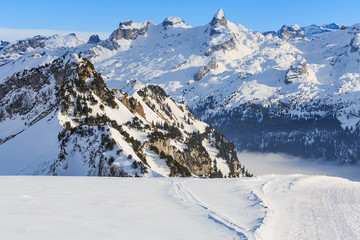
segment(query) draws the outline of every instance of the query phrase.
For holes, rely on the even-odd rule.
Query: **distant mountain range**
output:
[[[220,130],[241,151],[279,152],[306,157],[323,158],[359,164],[360,154],[359,127],[360,105],[359,101],[360,81],[360,25],[344,26],[333,24],[304,27],[284,25],[278,32],[259,33],[226,20],[225,13],[220,9],[205,26],[191,27],[182,18],[170,17],[157,26],[150,21],[135,23],[130,20],[119,24],[118,28],[104,41],[94,34],[87,42],[79,39],[74,35],[37,36],[12,43],[0,42],[0,156],[6,156],[7,161],[3,161],[1,173],[56,174],[131,176],[139,175],[204,176],[240,176],[249,175],[237,159],[234,146],[226,141],[223,135],[214,129]],[[39,145],[42,139],[49,139],[48,144]]]

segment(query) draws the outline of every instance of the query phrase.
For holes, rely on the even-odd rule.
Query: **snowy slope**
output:
[[[0,156],[1,174],[23,174],[85,176],[119,176],[123,177],[146,176],[179,176],[188,177],[193,175],[205,177],[240,177],[250,175],[240,163],[237,158],[234,146],[226,140],[223,135],[192,115],[185,104],[177,104],[160,87],[153,85],[144,86],[133,81],[133,86],[140,85],[130,96],[119,89],[108,89],[100,74],[96,72],[90,61],[75,54],[68,54],[47,64],[17,73],[5,79],[0,85]]]
[[[191,28],[187,26],[179,27],[163,26],[166,21],[158,25],[150,25],[145,34],[127,42],[116,50],[109,51],[103,44],[90,49],[89,57],[99,71],[106,76],[110,87],[126,88],[129,81],[135,79],[145,84],[159,84],[176,100],[186,103],[197,116],[221,130],[237,144],[238,150],[281,152],[308,157],[322,157],[348,162],[358,163],[359,156],[358,147],[358,129],[360,105],[357,100],[359,86],[359,57],[358,36],[360,32],[358,25],[347,27],[331,24],[310,28],[295,27],[309,38],[280,38],[274,35],[263,35],[227,21],[223,11],[219,11],[208,25]],[[299,132],[303,125],[300,121],[307,121],[307,127]],[[290,127],[276,122],[290,122]],[[332,136],[322,141],[324,135]],[[268,118],[272,123],[267,123]]]
[[[360,239],[358,224],[360,216],[360,183],[333,177],[296,175],[280,176],[272,175],[252,178],[212,180],[165,178],[141,179],[61,177],[0,177],[0,201],[3,205],[0,209],[0,230],[4,239],[48,239],[56,235],[58,239],[173,239],[262,239],[266,240],[277,239]]]
[[[308,157],[319,157],[358,164],[360,155],[359,126],[360,106],[358,102],[360,58],[360,27],[358,23],[352,26],[343,26],[332,24],[305,27],[284,25],[280,32],[272,34],[262,34],[226,20],[226,14],[220,9],[205,26],[191,27],[184,20],[177,17],[169,17],[159,24],[155,24],[150,21],[135,23],[131,21],[122,22],[106,40],[87,44],[73,35],[44,37],[38,36],[11,44],[5,45],[0,51],[0,82],[13,73],[48,63],[55,59],[69,53],[76,53],[88,58],[103,77],[109,87],[122,89],[130,95],[135,92],[133,81],[137,82],[137,86],[152,84],[160,85],[177,102],[186,103],[195,116],[219,129],[236,144],[238,150],[273,152],[281,152]]]

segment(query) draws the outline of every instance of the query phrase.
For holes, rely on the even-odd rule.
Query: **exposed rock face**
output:
[[[350,46],[351,50],[350,48],[350,52],[355,52],[359,51],[360,45],[360,34],[356,34],[354,37],[354,38],[351,39]]]
[[[88,44],[95,44],[101,41],[100,40],[100,39],[98,35],[91,35],[88,41]]]
[[[216,69],[217,67],[217,62],[216,58],[211,59],[207,65],[202,67],[194,76],[194,80],[198,81],[200,80],[209,73],[211,69]]]
[[[274,31],[268,31],[261,33],[265,36],[269,35],[274,36],[276,36],[278,34]]]
[[[176,25],[181,25],[185,24],[185,20],[178,17],[170,17],[166,18],[162,23],[162,26],[166,29],[168,29],[169,27],[178,26]]]
[[[186,176],[190,174],[201,176],[208,176],[212,177],[221,175],[215,167],[212,157],[211,158],[207,149],[211,146],[217,152],[218,161],[225,161],[230,171],[226,175],[230,177],[238,177],[243,175],[250,176],[238,161],[234,145],[226,141],[225,136],[207,125],[204,132],[183,133],[176,125],[170,125],[172,120],[169,120],[169,125],[156,126],[159,130],[148,135],[149,139],[144,146],[159,154],[161,158],[165,159],[171,170],[171,176]],[[166,106],[159,109],[166,114],[161,115],[166,119],[176,119],[170,110],[169,104],[167,103],[169,99],[164,90],[154,85],[150,85],[140,90],[137,93],[144,99],[146,104],[156,112],[158,111],[151,100],[155,100],[161,106]],[[192,115],[188,113],[188,124],[194,121],[199,121]],[[174,146],[174,141],[181,145],[181,148]],[[181,166],[186,166],[187,170]],[[163,133],[164,129],[167,133]],[[208,144],[207,148],[204,147]]]
[[[17,116],[21,116],[26,119],[29,125],[36,121],[37,116],[43,113],[48,113],[61,100],[58,98],[54,98],[55,90],[54,84],[62,85],[65,79],[70,78],[74,76],[74,66],[76,69],[76,64],[64,61],[59,59],[49,66],[44,66],[36,69],[26,70],[21,73],[18,73],[6,79],[4,83],[0,85],[0,107],[6,111],[0,111],[0,122],[8,118],[12,118]],[[50,79],[53,75],[55,82],[51,82]]]
[[[213,27],[217,25],[226,26],[227,26],[227,22],[224,11],[221,9],[219,9],[215,14],[211,22],[210,23],[211,26]]]
[[[284,82],[286,83],[284,84],[289,84],[293,82],[294,79],[298,78],[302,75],[307,74],[307,63],[304,58],[301,62],[295,63],[291,66],[291,68],[287,71]]]
[[[147,142],[144,146],[153,149],[157,149],[160,153],[163,152],[167,156],[171,156],[172,159],[180,164],[185,166],[189,169],[190,173],[192,173],[198,176],[210,176],[213,171],[211,159],[206,151],[200,151],[199,146],[192,146],[191,148],[187,148],[182,151],[178,150],[178,149],[170,144],[170,139],[158,139],[151,142]],[[186,176],[187,172],[178,172],[174,171],[171,176]]]
[[[224,27],[227,28],[227,20],[226,20],[224,11],[221,9],[219,9],[215,15],[210,23],[210,36],[212,36],[216,34],[221,34],[222,31]]]
[[[125,177],[130,176],[143,176],[157,167],[153,160],[154,155],[164,160],[170,171],[170,176],[177,176],[188,177],[194,175],[202,177],[231,177],[252,176],[240,164],[236,157],[234,145],[227,142],[222,134],[213,129],[193,116],[185,105],[179,105],[172,100],[161,87],[152,85],[146,86],[135,91],[131,97],[117,89],[109,90],[103,80],[90,61],[75,54],[71,54],[58,59],[51,63],[29,71],[25,70],[10,77],[0,86],[0,124],[6,120],[18,123],[25,122],[17,131],[6,135],[0,139],[0,146],[21,134],[26,128],[31,128],[46,117],[48,122],[52,121],[64,128],[59,132],[52,132],[52,136],[58,136],[58,146],[53,147],[46,158],[48,162],[42,162],[37,166],[31,166],[37,171],[28,173],[33,174],[109,176]],[[35,156],[36,160],[43,157]]]
[[[111,40],[117,40],[121,39],[132,40],[136,39],[139,35],[145,35],[149,26],[150,22],[148,21],[141,24],[134,24],[131,19],[130,21],[122,22],[119,24],[119,28],[112,33],[109,38]]]
[[[4,48],[9,44],[9,42],[3,41],[0,40],[0,51]]]
[[[290,26],[284,25],[278,32],[278,36],[281,38],[288,39],[303,38],[305,37],[305,33],[301,27],[295,24],[296,25]]]
[[[227,40],[222,43],[212,46],[210,48],[205,54],[205,56],[209,56],[213,53],[220,50],[224,51],[229,50],[236,48],[236,43],[234,38],[232,36],[231,38]]]
[[[112,91],[113,91],[116,98],[122,102],[132,113],[136,113],[140,115],[141,117],[146,118],[145,115],[144,109],[141,103],[136,100],[136,99],[132,97],[128,97],[126,93],[125,95],[121,90],[117,89],[113,89]]]
[[[5,52],[13,53],[15,52],[19,53],[23,53],[26,52],[29,47],[34,48],[39,48],[37,47],[44,48],[45,46],[45,41],[47,38],[39,35],[32,38],[18,41],[14,44],[10,45],[9,47],[5,49]]]
[[[119,28],[130,27],[132,25],[133,21],[131,20],[127,20],[129,21],[121,22],[119,24]]]

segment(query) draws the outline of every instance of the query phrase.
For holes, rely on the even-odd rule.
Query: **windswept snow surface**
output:
[[[341,178],[321,176],[291,175],[281,176],[273,175],[251,178],[229,179],[220,179],[140,178],[46,177],[34,177],[4,176],[0,177],[0,230],[2,239],[52,239],[55,235],[57,239],[288,239],[360,239],[360,232],[358,224],[360,220],[360,183]]]

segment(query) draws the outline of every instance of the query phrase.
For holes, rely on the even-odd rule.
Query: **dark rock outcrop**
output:
[[[280,38],[288,39],[303,38],[305,37],[305,33],[303,29],[299,26],[295,24],[296,25],[290,26],[284,25],[277,33]]]
[[[142,36],[146,34],[150,21],[145,22],[142,26],[142,27],[133,26],[133,24],[132,20],[128,20],[130,21],[122,22],[119,24],[119,28],[117,29],[110,35],[109,39],[113,41],[114,40],[126,39],[127,40],[132,40],[136,39],[139,35],[143,35]]]
[[[217,67],[217,62],[216,58],[214,58],[210,60],[207,65],[203,66],[194,76],[194,80],[198,81],[200,80],[209,73],[211,69],[216,69]]]
[[[220,50],[224,51],[234,49],[236,47],[236,43],[234,37],[231,37],[231,38],[225,41],[224,42],[210,47],[206,53],[205,51],[205,56],[209,56],[213,53]]]
[[[351,40],[350,45],[350,52],[353,52],[351,53],[359,51],[360,45],[360,34],[355,35]]]
[[[219,31],[219,28],[223,27],[227,27],[227,20],[226,20],[224,11],[221,9],[219,9],[215,15],[210,23],[210,36],[221,33],[221,31]]]
[[[301,76],[302,75],[307,74],[307,62],[304,60],[298,63],[293,64],[287,72],[285,78],[284,82],[285,84],[289,84],[293,82],[293,80]]]
[[[91,35],[87,43],[90,44],[95,44],[101,41],[100,40],[100,39],[98,35]]]
[[[278,34],[274,31],[268,31],[261,33],[265,36],[269,35],[274,36],[276,36]]]
[[[9,42],[4,41],[0,40],[0,51],[6,47],[9,43]]]
[[[162,27],[163,25],[164,29],[169,29],[167,28],[172,27],[178,25],[185,24],[185,20],[177,17],[170,17],[166,18],[162,23]]]
[[[3,50],[7,53],[25,53],[29,47],[34,48],[44,48],[45,46],[45,40],[47,40],[47,37],[46,37],[38,35],[35,37],[23,40],[18,41],[13,44],[9,45],[6,49]]]
[[[224,11],[221,9],[219,9],[215,14],[211,22],[210,23],[211,26],[213,27],[217,25],[227,26],[227,22]]]

